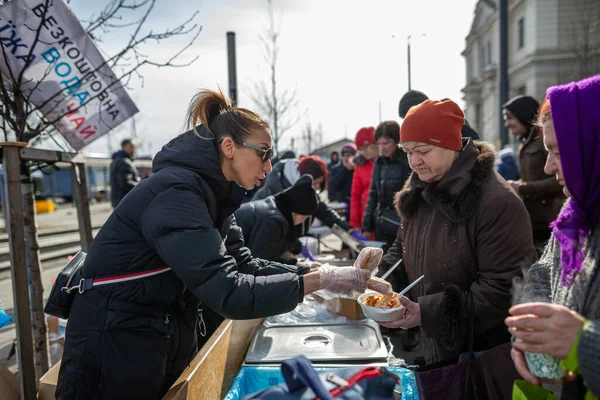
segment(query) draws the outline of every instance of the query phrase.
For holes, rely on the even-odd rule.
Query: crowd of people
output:
[[[401,122],[389,121],[359,129],[353,142],[331,156],[330,164],[315,156],[286,156],[274,163],[271,136],[267,122],[254,112],[231,105],[221,93],[202,91],[189,106],[189,131],[168,142],[154,159],[154,174],[126,194],[95,239],[82,270],[85,277],[103,276],[168,266],[174,272],[81,293],[73,301],[56,398],[110,397],[130,390],[138,397],[159,398],[183,370],[208,332],[197,333],[198,315],[237,319],[264,317],[292,310],[307,294],[323,288],[341,294],[365,292],[368,271],[299,261],[299,253],[310,259],[298,241],[316,217],[327,226],[337,225],[359,240],[379,240],[386,250],[378,274],[401,262],[388,279],[396,293],[423,274],[425,279],[400,301],[407,311],[398,321],[380,323],[388,329],[405,329],[408,342],[422,342],[426,365],[459,360],[471,345],[476,355],[503,345],[511,352],[510,366],[531,386],[543,385],[561,399],[592,399],[600,395],[600,209],[600,75],[549,89],[541,106],[532,96],[518,96],[502,106],[506,129],[520,141],[519,155],[497,150],[472,130],[459,106],[450,99],[433,100],[417,90],[406,93],[398,103]],[[350,213],[346,221],[319,196],[327,188],[329,202],[346,202]],[[563,374],[547,377],[538,368],[545,363],[556,369]],[[127,389],[117,383],[128,381]]]

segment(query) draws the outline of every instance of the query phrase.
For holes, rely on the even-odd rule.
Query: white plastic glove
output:
[[[351,295],[355,292],[362,293],[366,290],[367,282],[371,275],[371,271],[367,269],[361,269],[353,267],[337,267],[326,264],[319,266],[318,270],[319,274],[319,290],[327,290],[333,293],[345,295]]]

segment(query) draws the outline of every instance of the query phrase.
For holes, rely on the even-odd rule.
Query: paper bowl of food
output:
[[[360,305],[366,317],[377,322],[390,322],[398,320],[402,318],[405,311],[405,307],[401,305],[398,299],[398,295],[394,293],[387,295],[376,292],[366,292],[358,297],[357,301]]]

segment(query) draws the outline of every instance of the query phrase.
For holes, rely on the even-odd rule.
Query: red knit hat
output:
[[[427,100],[420,104],[411,108],[402,122],[400,139],[401,143],[412,141],[421,142],[456,151],[460,151],[463,149],[461,129],[464,123],[464,114],[458,105],[450,99],[444,99],[439,101],[431,100]]]
[[[371,144],[376,144],[375,137],[375,127],[362,127],[357,133],[355,139],[355,143],[357,148],[359,149],[366,145]]]

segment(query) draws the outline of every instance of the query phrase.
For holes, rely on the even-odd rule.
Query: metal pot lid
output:
[[[342,324],[282,325],[265,327],[261,327],[256,331],[249,347],[245,362],[249,364],[264,363],[279,363],[298,355],[303,355],[312,361],[323,362],[358,361],[366,361],[370,362],[385,361],[388,354],[377,324],[369,322]]]

